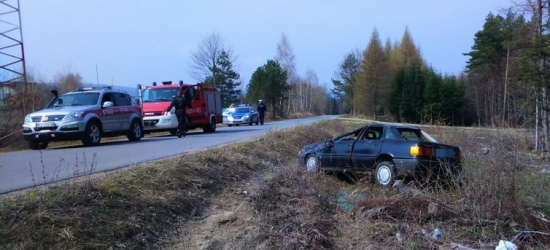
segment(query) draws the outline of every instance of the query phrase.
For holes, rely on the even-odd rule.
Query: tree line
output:
[[[243,83],[235,66],[236,58],[233,52],[216,33],[205,36],[192,53],[192,62],[189,71],[196,81],[210,83],[223,92],[223,105],[228,106],[233,103],[256,103],[260,98],[265,101],[273,118],[290,116],[301,112],[317,114],[346,114],[367,116],[377,120],[381,119],[401,122],[424,123],[467,126],[535,127],[537,132],[541,131],[544,145],[550,145],[550,100],[548,92],[550,72],[549,68],[550,44],[549,0],[525,0],[498,14],[488,13],[483,26],[474,36],[472,50],[463,52],[468,58],[465,71],[457,75],[441,74],[421,56],[420,47],[415,44],[408,28],[399,41],[381,40],[376,29],[372,31],[369,42],[364,50],[354,49],[344,55],[331,80],[334,88],[330,89],[321,83],[314,71],[310,70],[303,76],[296,72],[295,56],[288,38],[283,33],[277,45],[275,56],[254,71],[248,83]],[[69,72],[57,76],[61,92],[81,83],[81,77],[77,73]],[[6,104],[19,107],[24,104],[13,101]]]

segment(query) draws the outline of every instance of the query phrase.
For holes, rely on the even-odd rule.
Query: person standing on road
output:
[[[264,122],[265,112],[267,109],[266,105],[262,102],[264,101],[260,99],[257,108],[258,113],[259,111],[259,116],[260,124],[262,124],[263,126]]]
[[[177,94],[177,95],[172,101],[166,112],[167,114],[174,106],[175,110],[175,113],[178,121],[178,125],[177,134],[178,138],[184,137],[187,130],[186,125],[187,121],[186,116],[187,101],[185,97],[182,89],[180,89]]]

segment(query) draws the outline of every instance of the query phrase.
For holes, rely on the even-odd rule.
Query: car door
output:
[[[367,170],[374,167],[376,158],[380,152],[384,138],[384,127],[381,125],[370,125],[361,136],[362,137],[355,142],[352,152],[351,160],[354,166],[358,168]]]
[[[330,142],[331,145],[325,148],[322,153],[321,166],[329,168],[337,168],[342,170],[348,168],[352,168],[351,161],[351,156],[353,145],[361,131],[361,128],[351,132],[343,135],[340,137]]]
[[[256,123],[259,119],[259,116],[257,111],[253,108],[251,108],[251,121],[252,123]]]
[[[113,93],[115,104],[115,110],[117,123],[116,126],[116,130],[128,130],[130,126],[130,120],[132,113],[131,99],[129,95],[125,93],[120,93],[116,92],[118,93]]]
[[[103,131],[108,132],[110,132],[116,130],[118,121],[117,120],[117,110],[115,106],[114,105],[114,97],[110,94],[112,93],[104,93],[101,100],[100,104],[101,106],[101,110],[100,114],[103,130]],[[107,107],[109,106],[105,106],[106,101],[113,102],[113,106]]]

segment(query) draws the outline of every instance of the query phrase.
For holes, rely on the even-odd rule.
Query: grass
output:
[[[425,128],[439,141],[460,146],[463,152],[464,169],[454,188],[439,186],[415,189],[418,193],[413,195],[393,189],[383,189],[373,184],[366,178],[354,182],[342,175],[312,174],[296,163],[296,154],[301,147],[310,142],[321,141],[353,128],[364,125],[356,121],[333,120],[283,131],[273,131],[258,139],[136,166],[86,179],[48,187],[44,190],[33,189],[20,194],[5,196],[0,201],[0,248],[4,249],[121,249],[181,248],[192,243],[205,249],[379,249],[420,249],[449,248],[451,241],[475,248],[494,248],[500,239],[511,240],[518,235],[516,242],[522,249],[544,249],[550,247],[550,236],[544,234],[550,231],[549,174],[541,174],[540,166],[549,163],[530,154],[530,134],[439,127]],[[437,226],[444,232],[439,240],[432,240],[422,233],[422,229],[429,233]],[[483,153],[480,148],[489,148],[489,153]]]

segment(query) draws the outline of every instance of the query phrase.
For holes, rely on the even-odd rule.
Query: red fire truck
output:
[[[141,85],[138,85],[139,91],[140,101],[144,115],[143,121],[144,125],[144,131],[147,133],[161,131],[168,131],[173,135],[176,133],[178,124],[174,109],[167,113],[165,112],[180,88],[184,90],[185,96],[190,102],[192,108],[187,108],[187,127],[189,130],[201,127],[204,132],[215,132],[217,123],[222,123],[222,103],[221,92],[214,87],[203,83],[193,84],[184,84],[182,80],[179,84],[174,84],[170,81],[165,81],[158,85],[154,82],[151,86],[147,86],[142,89]]]

